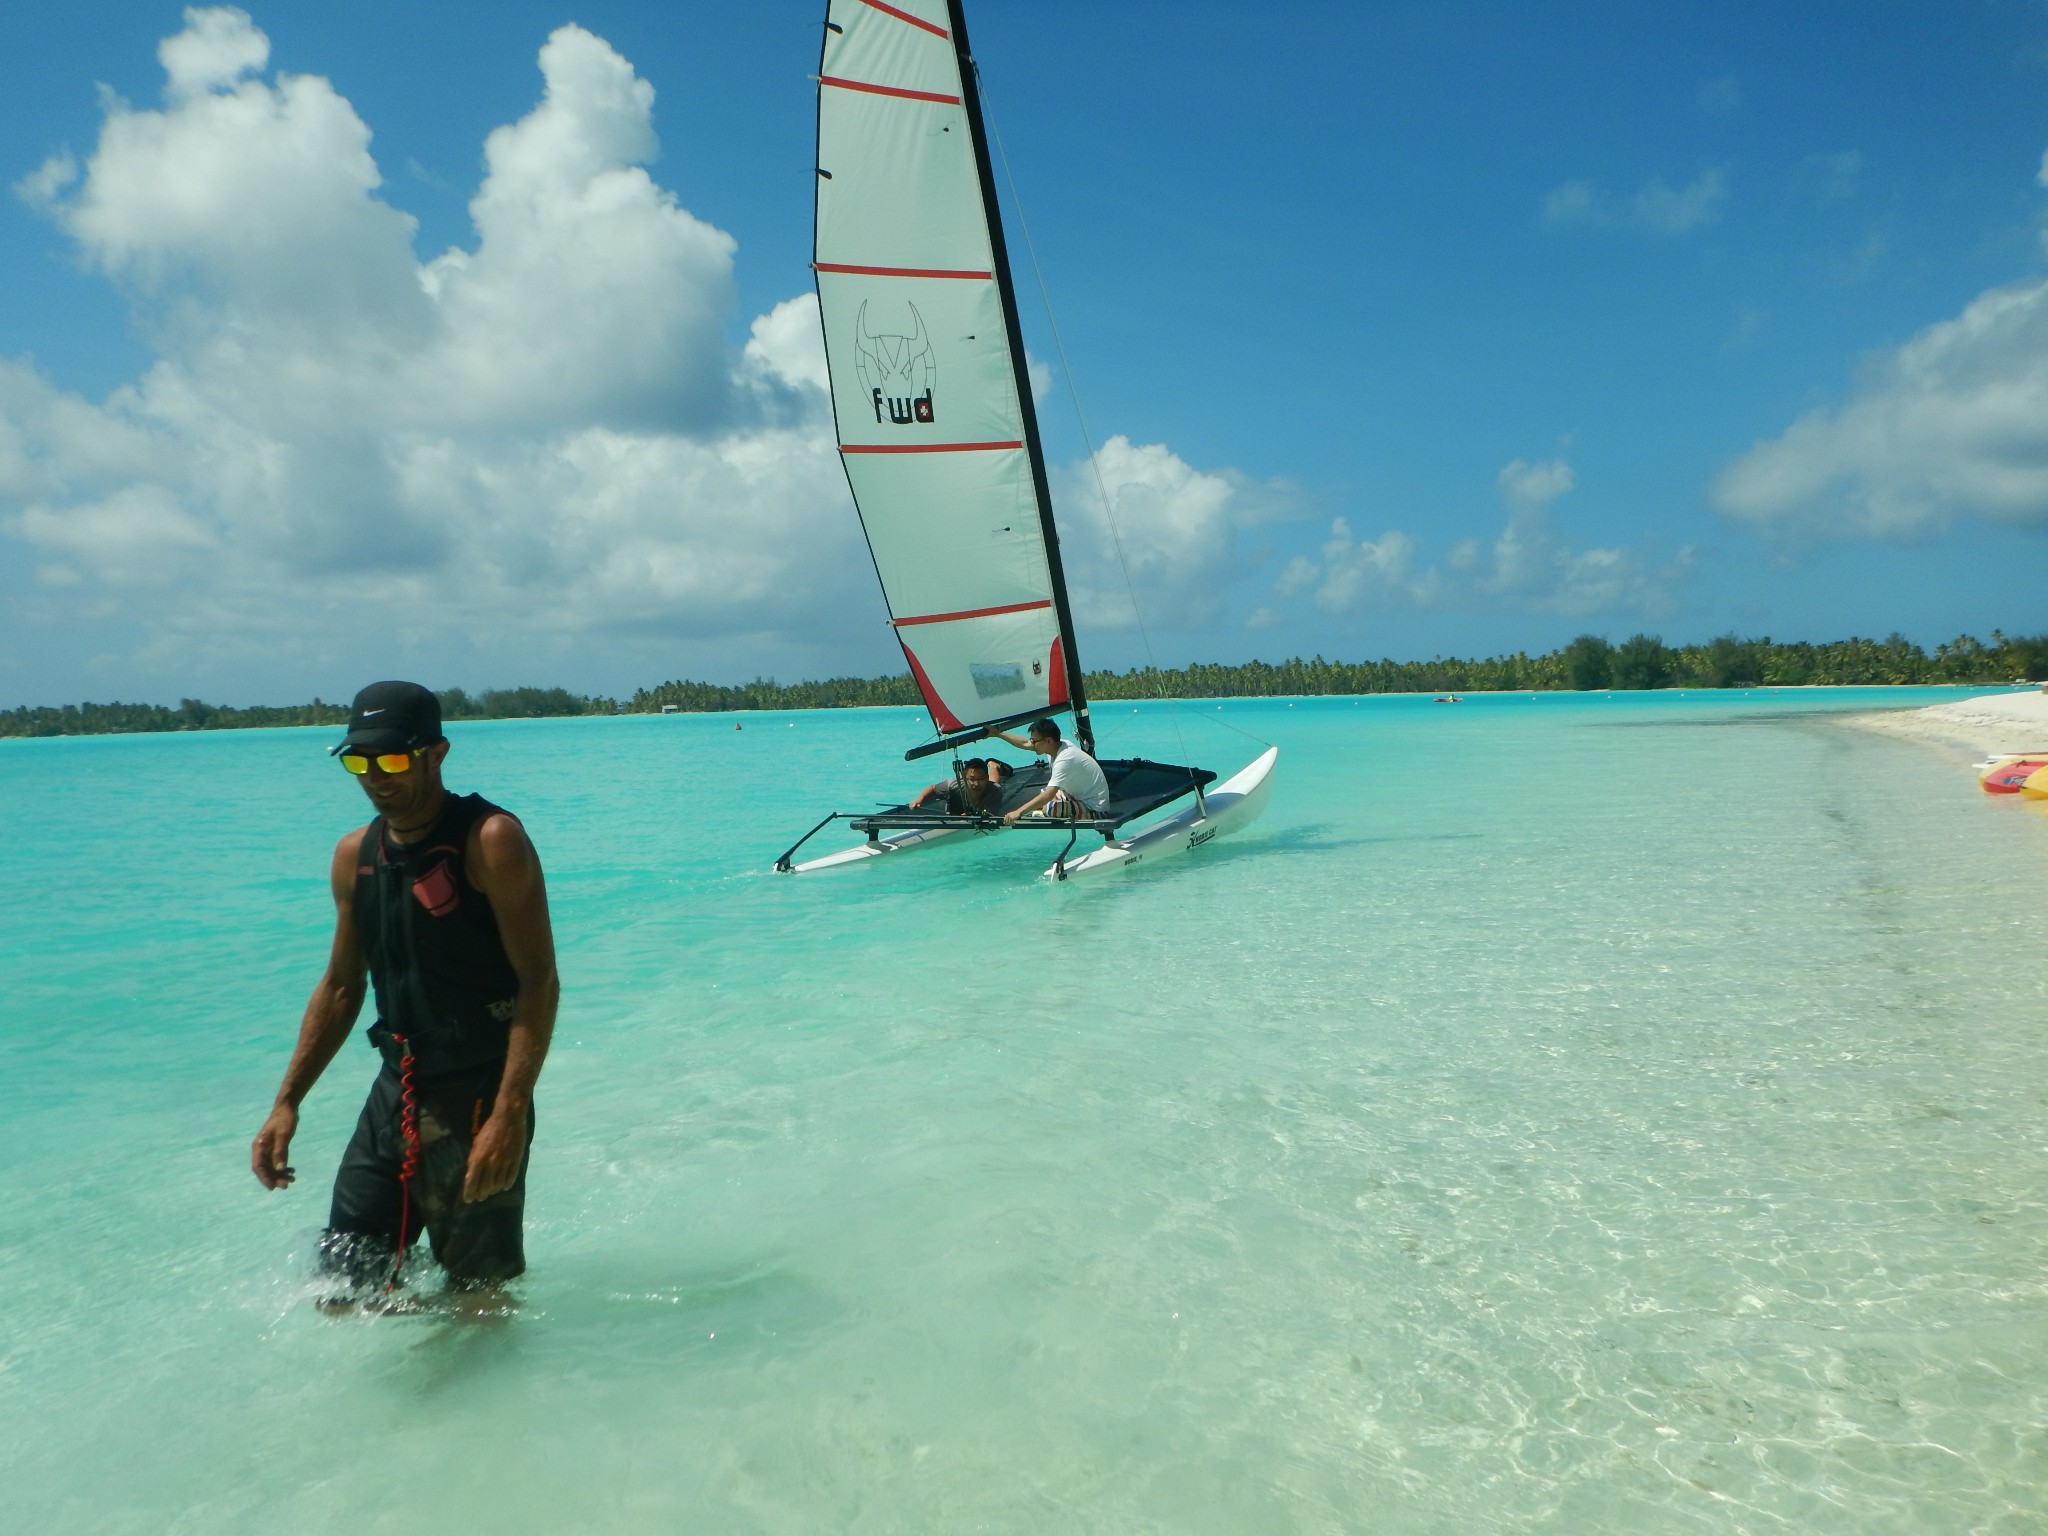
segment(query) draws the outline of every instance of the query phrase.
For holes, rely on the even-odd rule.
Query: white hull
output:
[[[971,828],[934,828],[898,833],[870,842],[793,865],[790,873],[806,873],[844,866],[888,854],[925,846],[940,840],[957,837]]]
[[[1058,865],[1046,871],[1047,879],[1069,879],[1123,870],[1190,851],[1253,822],[1261,814],[1269,798],[1278,751],[1274,746],[1229,780],[1206,791],[1206,816],[1199,802],[1132,835],[1122,837],[1064,865],[1063,875]]]

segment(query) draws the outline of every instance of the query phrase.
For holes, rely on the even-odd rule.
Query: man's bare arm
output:
[[[307,1005],[296,1044],[271,1111],[251,1146],[252,1171],[266,1189],[289,1186],[294,1176],[288,1162],[290,1144],[298,1124],[298,1107],[345,1041],[359,1013],[366,991],[366,964],[355,929],[352,908],[357,848],[361,837],[360,828],[344,836],[336,846],[330,870],[330,885],[336,908],[336,924],[328,964]]]
[[[1040,791],[1029,800],[1007,813],[1003,819],[1007,822],[1013,822],[1019,818],[1037,810],[1051,801],[1055,793],[1054,789],[1049,786]]]
[[[534,1088],[551,1041],[559,1000],[559,984],[543,875],[536,851],[519,821],[501,813],[487,818],[474,832],[470,880],[490,901],[502,943],[519,985],[509,1036],[508,1056],[492,1112],[473,1140],[463,1193],[465,1201],[479,1201],[510,1187],[516,1181],[525,1150],[527,1122]]]

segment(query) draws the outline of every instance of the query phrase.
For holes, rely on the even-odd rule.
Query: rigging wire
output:
[[[1149,676],[1157,699],[1167,706],[1183,760],[1191,757],[1180,726],[1181,701],[1168,697],[1160,680],[1160,672],[1129,566],[1094,442],[1084,414],[1075,377],[1067,357],[1027,219],[977,63],[973,65],[983,110],[983,119],[996,150],[1032,272],[1088,459],[1091,471],[1147,659]],[[1266,746],[1272,743],[1226,722],[1217,722]]]

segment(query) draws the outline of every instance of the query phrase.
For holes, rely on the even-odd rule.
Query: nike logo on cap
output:
[[[367,718],[385,712],[380,707],[380,709],[362,711],[363,718]]]

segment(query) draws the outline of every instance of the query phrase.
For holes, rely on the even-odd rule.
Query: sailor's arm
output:
[[[1041,808],[1051,801],[1055,793],[1054,788],[1049,785],[1024,803],[1004,815],[1005,822],[1012,822]]]
[[[999,739],[1015,747],[1029,751],[1035,751],[1029,739],[1009,732],[990,730],[984,733],[986,739]]]
[[[534,1087],[546,1057],[555,1024],[559,998],[559,983],[543,875],[537,854],[522,825],[510,815],[492,815],[476,830],[470,880],[490,901],[505,951],[519,984],[509,1035],[507,1060],[490,1116],[473,1139],[463,1191],[464,1201],[479,1201],[510,1187],[516,1181],[525,1151],[527,1125]]]
[[[908,809],[914,810],[921,807],[944,789],[948,781],[939,781],[924,787],[908,804]]]
[[[365,997],[367,968],[355,929],[352,911],[356,855],[362,832],[356,829],[338,842],[330,867],[330,885],[336,908],[336,924],[327,967],[312,993],[303,1016],[299,1036],[270,1113],[251,1146],[251,1165],[256,1178],[269,1190],[288,1186],[294,1177],[288,1161],[290,1143],[298,1125],[298,1107],[348,1037]]]

